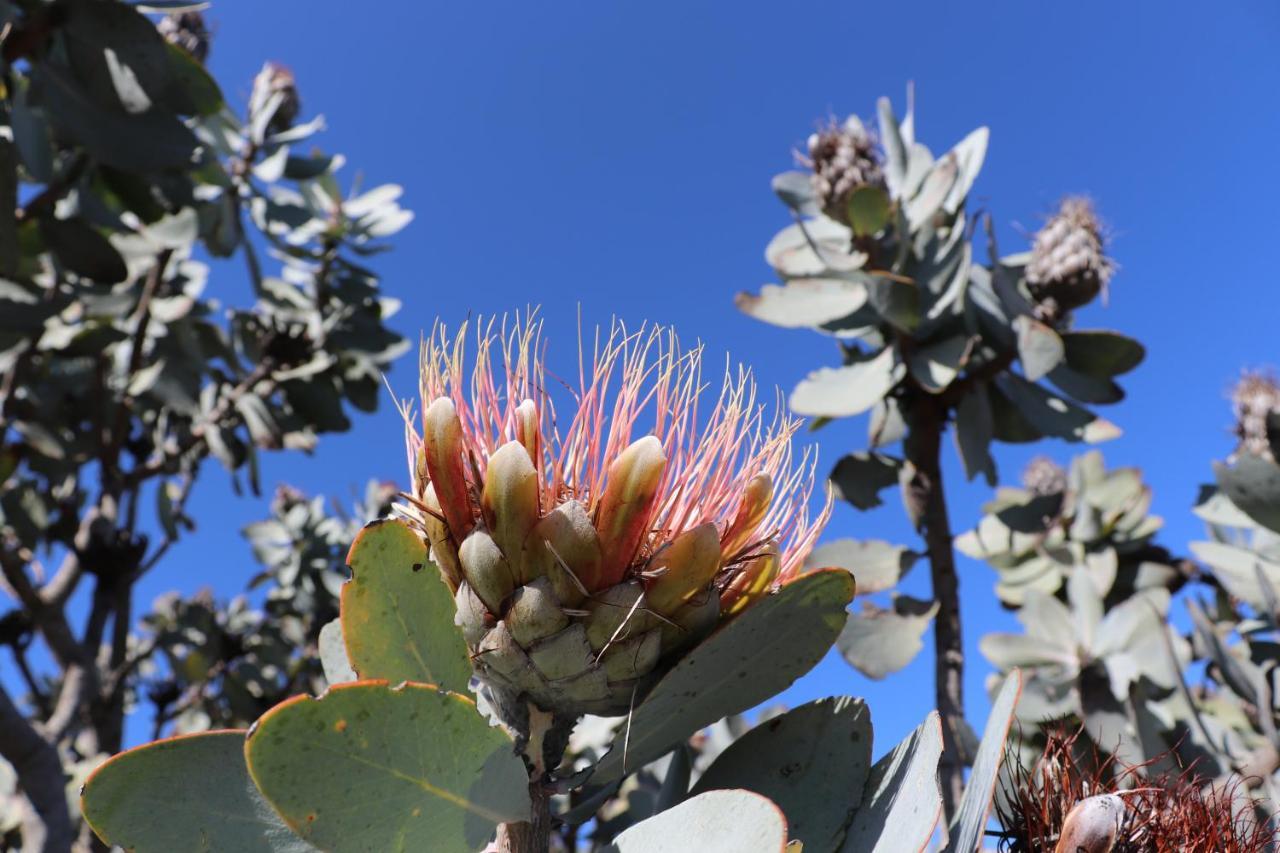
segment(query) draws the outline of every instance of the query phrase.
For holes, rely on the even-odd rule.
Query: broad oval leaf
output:
[[[340,619],[334,619],[322,627],[318,639],[318,650],[326,681],[331,685],[350,682],[358,680],[358,676],[352,667],[348,657]]]
[[[675,743],[723,717],[749,709],[782,691],[821,660],[841,631],[854,590],[854,579],[842,569],[804,574],[742,612],[700,644],[659,681],[631,715],[630,724],[596,768],[590,780],[592,787],[601,787],[663,755]]]
[[[1129,372],[1138,366],[1145,357],[1145,348],[1137,341],[1115,332],[1104,330],[1065,331],[1062,335],[1065,351],[1065,360],[1074,370],[1099,378],[1109,378]]]
[[[1280,563],[1273,562],[1250,550],[1221,542],[1200,541],[1189,544],[1191,551],[1197,558],[1210,566],[1215,577],[1232,597],[1243,601],[1260,613],[1266,611],[1268,603],[1260,576],[1274,588],[1280,588]]]
[[[1256,455],[1244,453],[1240,455],[1233,466],[1215,463],[1214,468],[1219,485],[1234,504],[1256,522],[1276,532],[1280,532],[1280,465]]]
[[[864,601],[862,611],[852,612],[836,644],[848,663],[868,678],[879,680],[907,666],[923,648],[922,638],[939,608],[937,603],[917,600],[906,596],[896,596],[892,609],[883,609],[869,601]]]
[[[947,389],[959,374],[970,350],[970,341],[965,335],[957,335],[920,348],[912,353],[907,363],[912,376],[926,392],[937,394]]]
[[[1046,376],[1064,360],[1065,348],[1062,339],[1052,328],[1028,315],[1021,315],[1014,319],[1013,326],[1017,335],[1017,349],[1026,379],[1035,382]]]
[[[791,840],[799,840],[810,853],[832,853],[841,847],[851,810],[860,803],[871,763],[872,729],[870,716],[864,701],[847,697],[832,697],[803,705],[760,724],[732,743],[707,769],[693,789],[695,795],[709,790],[739,788],[762,794],[779,807],[786,816]]]
[[[385,681],[362,681],[333,687],[317,700],[300,695],[269,710],[252,729],[244,747],[253,781],[294,831],[326,851],[401,850],[472,851],[485,845],[499,823],[529,819],[528,777],[508,735],[484,721],[471,700],[427,685],[407,684],[392,689]]]
[[[836,271],[850,271],[860,268],[865,261],[865,255],[850,251],[852,232],[845,226],[827,217],[820,216],[813,219],[798,222],[780,231],[767,245],[765,253],[768,262],[782,277],[819,276]]]
[[[1073,403],[1048,391],[1042,387],[1013,374],[1005,374],[997,378],[998,387],[1016,407],[1017,412],[1039,432],[1071,441],[1082,441],[1088,443],[1098,443],[1119,437],[1121,430],[1114,424]]]
[[[1022,687],[1021,671],[1015,670],[1006,677],[992,706],[972,769],[958,810],[952,822],[945,853],[977,853],[981,850],[989,812],[994,795],[997,776],[1008,746],[1008,735]]]
[[[937,779],[938,762],[942,751],[942,730],[939,716],[935,710],[916,730],[873,766],[866,783],[863,800],[854,817],[846,837],[842,853],[906,853],[925,849],[942,814],[942,801]]]
[[[847,501],[859,510],[866,510],[882,505],[879,493],[884,489],[898,484],[903,462],[898,458],[874,452],[855,452],[842,457],[833,468],[829,476],[839,498]]]
[[[784,328],[808,328],[844,318],[863,307],[867,301],[867,290],[863,282],[844,279],[810,278],[792,280],[783,285],[764,285],[759,294],[739,293],[735,299],[736,306],[744,313],[756,319]]]
[[[815,548],[805,560],[806,570],[831,567],[844,569],[854,576],[857,589],[855,594],[862,596],[890,589],[909,571],[920,555],[910,549],[881,540],[858,540],[847,538],[826,543]]]
[[[687,853],[695,849],[700,853],[782,853],[787,846],[787,823],[777,806],[758,794],[741,790],[717,790],[704,793],[627,829],[605,848],[605,853]]]
[[[90,775],[81,793],[81,806],[86,820],[104,842],[138,853],[169,853],[188,850],[233,851],[240,853],[303,853],[316,849],[296,835],[280,818],[256,788],[246,768],[244,753],[246,731],[230,730],[179,736],[146,744],[110,758]]]
[[[841,417],[856,415],[866,411],[887,394],[905,375],[905,366],[898,361],[893,347],[885,347],[876,357],[845,366],[822,368],[812,373],[798,384],[790,396],[790,406],[797,414],[810,416]]]
[[[352,545],[347,559],[353,576],[341,589],[341,624],[350,663],[360,677],[428,683],[461,693],[467,690],[472,671],[464,639],[454,623],[455,603],[436,566],[428,560],[426,542],[402,520],[374,521],[361,530]]]
[[[791,209],[800,216],[817,216],[820,210],[814,195],[811,173],[793,170],[778,174],[771,180],[771,186],[775,194]]]

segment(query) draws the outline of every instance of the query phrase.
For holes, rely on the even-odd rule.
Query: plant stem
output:
[[[531,812],[529,821],[505,823],[498,827],[495,849],[501,853],[549,853],[553,824],[550,806],[551,791],[547,783],[550,772],[560,764],[576,719],[556,716],[527,702],[522,709],[517,703],[517,714],[507,714],[508,703],[500,701],[497,706],[506,720],[505,724],[515,735],[518,749],[522,752],[530,776],[529,789]]]
[[[904,484],[904,496],[909,511],[924,539],[930,563],[933,594],[939,608],[934,624],[935,654],[935,698],[942,725],[944,748],[939,767],[939,777],[946,820],[950,821],[958,806],[963,790],[964,748],[966,724],[964,719],[963,682],[964,662],[957,576],[951,531],[940,462],[941,439],[947,420],[947,403],[935,396],[920,392],[915,396],[909,432],[904,445],[906,458],[912,467],[909,481]]]

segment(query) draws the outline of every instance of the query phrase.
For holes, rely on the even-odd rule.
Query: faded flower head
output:
[[[1270,436],[1269,420],[1280,419],[1280,385],[1273,374],[1260,371],[1244,373],[1231,391],[1232,408],[1236,421],[1235,432],[1239,440],[1239,450],[1274,461]]]
[[[1068,476],[1066,470],[1051,459],[1045,456],[1037,456],[1029,462],[1023,472],[1022,478],[1023,486],[1036,495],[1053,495],[1065,493],[1068,485]]]
[[[1035,235],[1030,260],[1026,269],[1026,278],[1036,299],[1043,304],[1049,305],[1054,313],[1060,314],[1085,305],[1105,290],[1114,271],[1114,263],[1105,253],[1105,235],[1090,201],[1082,197],[1068,197],[1061,202],[1059,209]]]
[[[202,65],[207,61],[211,40],[211,34],[207,28],[202,14],[198,11],[184,11],[168,14],[158,22],[157,27],[164,38],[173,44],[185,50]]]
[[[526,693],[545,708],[568,713],[624,711],[635,687],[659,662],[801,573],[803,562],[830,510],[830,496],[820,517],[810,521],[807,505],[813,485],[814,457],[795,458],[790,440],[800,423],[757,404],[754,382],[744,369],[728,373],[711,408],[703,398],[702,349],[682,350],[673,332],[655,326],[632,332],[620,325],[581,348],[576,383],[548,373],[539,322],[531,319],[495,330],[493,322],[477,327],[469,368],[466,326],[454,337],[438,326],[421,350],[422,427],[407,428],[414,502],[404,511],[428,539],[434,559],[456,596],[457,620],[475,656],[477,672],[493,684]],[[552,390],[568,385],[563,405],[553,399]]]
[[[294,73],[283,65],[273,62],[267,62],[256,76],[253,83],[250,99],[249,111],[251,116],[256,116],[269,111],[271,116],[267,123],[269,130],[275,133],[283,132],[293,126],[301,110],[301,105]]]
[[[855,116],[850,115],[842,125],[831,119],[826,126],[810,136],[807,143],[807,154],[798,157],[802,164],[812,169],[812,185],[819,202],[827,216],[843,222],[848,218],[847,206],[850,197],[859,186],[884,186],[880,152],[877,148],[875,135]]]

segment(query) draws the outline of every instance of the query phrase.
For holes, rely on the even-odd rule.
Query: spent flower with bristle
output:
[[[1027,767],[1011,756],[996,805],[998,849],[1007,853],[1240,853],[1259,853],[1270,848],[1266,824],[1256,819],[1253,807],[1260,804],[1238,787],[1243,783],[1208,783],[1190,773],[1151,774],[1152,763],[1130,766],[1113,755],[1092,754],[1078,733],[1068,734],[1050,729],[1044,751]]]
[[[1105,253],[1105,235],[1090,200],[1080,197],[1068,197],[1061,202],[1059,209],[1034,236],[1031,256],[1026,268],[1026,279],[1033,295],[1050,316],[1058,317],[1093,300],[1100,293],[1104,294],[1114,270],[1114,263]]]
[[[1244,372],[1230,393],[1231,403],[1236,423],[1234,431],[1239,441],[1238,450],[1275,461],[1271,435],[1277,431],[1275,424],[1280,423],[1280,384],[1272,373],[1260,371]]]
[[[850,116],[840,125],[832,118],[825,127],[810,136],[807,142],[807,154],[797,156],[802,164],[812,169],[812,186],[825,215],[842,222],[848,222],[848,202],[854,191],[863,186],[885,186],[880,153],[877,147],[875,135],[855,116]]]
[[[1046,456],[1037,456],[1028,463],[1022,474],[1022,480],[1023,486],[1034,494],[1044,496],[1061,494],[1066,491],[1068,484],[1068,475],[1064,468]]]
[[[422,429],[407,419],[409,462],[414,486],[406,514],[426,539],[442,575],[455,591],[457,622],[473,652],[477,674],[492,686],[527,695],[546,710],[567,714],[624,712],[645,677],[700,637],[797,576],[831,507],[830,495],[818,519],[810,520],[807,507],[814,480],[814,456],[794,457],[791,440],[800,423],[782,414],[769,418],[747,371],[728,372],[709,413],[703,400],[702,349],[682,350],[673,332],[655,327],[632,332],[619,325],[594,341],[589,357],[580,351],[577,381],[564,402],[575,410],[561,418],[551,391],[562,384],[547,372],[539,322],[531,318],[495,330],[493,322],[478,327],[469,367],[466,326],[454,337],[437,326],[421,351]]]
[[[207,61],[211,40],[211,35],[206,25],[202,14],[198,11],[184,11],[168,14],[158,22],[157,28],[165,39],[186,51],[202,65]]]

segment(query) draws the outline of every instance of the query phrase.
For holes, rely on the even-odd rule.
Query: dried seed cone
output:
[[[807,145],[807,156],[800,159],[814,171],[811,180],[815,194],[826,215],[841,222],[847,222],[849,198],[855,190],[863,186],[884,186],[881,157],[876,145],[875,135],[855,116],[849,116],[842,125],[837,125],[833,119],[827,126],[809,137]]]
[[[579,406],[563,433],[553,425],[536,324],[517,324],[509,334],[479,334],[474,365],[464,374],[465,331],[452,341],[438,328],[422,351],[423,421],[408,428],[414,501],[400,510],[416,525],[455,596],[457,624],[471,650],[476,673],[486,685],[560,715],[624,713],[693,644],[798,573],[831,505],[811,523],[805,509],[813,481],[813,458],[792,459],[790,439],[798,424],[780,416],[768,425],[745,373],[730,378],[706,425],[696,423],[700,351],[682,352],[671,333],[651,328],[634,335],[618,326],[581,371],[582,385],[570,396]]]
[[[1035,235],[1030,260],[1026,268],[1026,279],[1033,295],[1040,303],[1050,305],[1054,313],[1061,314],[1087,304],[1105,290],[1114,270],[1114,263],[1105,255],[1105,242],[1102,228],[1091,203],[1086,198],[1070,197],[1063,200],[1058,210]]]
[[[1272,461],[1276,461],[1273,449],[1273,434],[1277,432],[1280,421],[1280,385],[1272,374],[1261,372],[1246,372],[1231,391],[1231,403],[1236,422],[1235,432],[1239,441],[1238,452],[1250,453]]]

